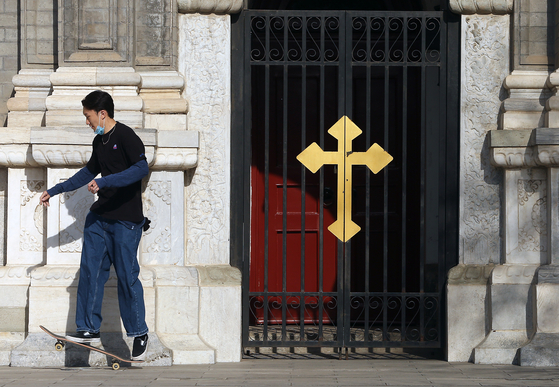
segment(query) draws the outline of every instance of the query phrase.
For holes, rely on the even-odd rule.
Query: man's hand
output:
[[[41,196],[40,199],[40,203],[45,207],[49,207],[50,205],[49,201],[51,196],[46,192],[48,191],[44,191]]]
[[[99,188],[95,180],[92,180],[88,185],[88,189],[91,193],[96,194],[99,190]]]

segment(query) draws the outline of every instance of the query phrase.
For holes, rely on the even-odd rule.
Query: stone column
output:
[[[473,361],[473,349],[481,342],[488,332],[487,285],[494,265],[501,263],[501,247],[500,222],[502,205],[500,196],[502,173],[491,165],[489,150],[485,137],[487,132],[498,127],[503,81],[510,71],[507,61],[510,51],[510,14],[513,0],[485,1],[450,0],[452,11],[462,14],[461,116],[460,120],[461,154],[460,209],[459,260],[460,266],[451,270],[447,289],[448,331],[448,361]],[[464,309],[472,312],[464,319]]]
[[[506,191],[508,195],[505,227],[507,231],[506,265],[500,266],[509,270],[517,270],[517,274],[503,281],[508,287],[492,284],[492,312],[496,311],[508,318],[498,321],[492,317],[492,332],[485,341],[493,341],[493,351],[507,356],[502,362],[512,358],[521,365],[538,366],[559,366],[559,326],[557,322],[557,296],[559,292],[557,253],[559,236],[556,225],[559,213],[557,207],[559,180],[559,131],[554,128],[537,128],[530,131],[522,130],[493,131],[489,137],[494,164],[505,168],[507,178]],[[488,356],[487,346],[479,346],[476,351]],[[517,340],[515,348],[512,340],[502,340],[506,333],[509,339],[515,336]],[[499,310],[499,303],[512,311]],[[500,296],[495,290],[500,289],[505,291]],[[520,276],[520,267],[525,271]],[[503,346],[503,341],[510,346]]]
[[[179,64],[179,72],[185,76],[186,86],[183,94],[189,105],[188,128],[200,132],[199,162],[196,171],[189,172],[186,179],[187,213],[186,225],[187,245],[186,263],[198,268],[200,279],[200,337],[216,349],[216,361],[239,361],[241,357],[241,275],[237,269],[230,266],[230,148],[231,92],[230,88],[231,70],[230,54],[231,48],[230,13],[240,10],[242,0],[220,1],[179,1]]]

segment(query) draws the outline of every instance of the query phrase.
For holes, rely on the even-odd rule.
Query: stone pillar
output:
[[[195,173],[188,173],[186,193],[187,197],[186,220],[187,249],[186,264],[200,267],[201,321],[200,337],[216,349],[216,361],[239,361],[241,357],[241,278],[238,270],[230,266],[230,246],[229,242],[230,226],[230,125],[231,113],[230,68],[231,37],[229,15],[204,15],[193,13],[207,8],[184,8],[188,2],[179,2],[179,11],[188,13],[179,15],[179,72],[185,76],[186,86],[183,94],[189,105],[188,128],[200,133],[199,161]],[[200,3],[214,3],[217,8],[228,4],[232,7],[240,7],[240,1],[205,2]]]
[[[506,235],[506,263],[500,271],[511,275],[503,276],[492,284],[492,313],[503,315],[505,319],[498,320],[492,316],[492,331],[484,343],[476,348],[476,361],[479,352],[482,358],[505,363],[512,359],[521,365],[536,366],[559,366],[559,327],[557,323],[557,295],[559,291],[557,256],[559,235],[556,225],[559,216],[557,207],[559,180],[559,131],[554,128],[538,128],[531,130],[512,130],[491,132],[489,138],[493,161],[495,165],[505,168],[507,204],[505,220]],[[507,305],[507,312],[498,306]]]
[[[535,278],[535,296],[537,329],[530,343],[519,350],[519,364],[530,366],[559,366],[559,325],[557,321],[558,310],[557,303],[557,297],[559,293],[559,232],[557,228],[559,217],[558,201],[559,197],[559,131],[555,128],[533,130],[531,138],[532,152],[537,163],[547,169],[547,190],[544,204],[546,208],[544,209],[547,220],[545,231],[546,245],[548,259],[545,265],[540,267]],[[550,78],[556,74],[552,73]]]
[[[546,71],[536,71],[514,70],[511,75],[507,76],[504,82],[504,87],[509,93],[508,98],[503,101],[500,128],[504,130],[519,129],[526,129],[530,130],[534,128],[547,126],[547,122],[546,117],[550,116],[545,114],[545,108],[551,93],[547,86],[549,73]]]
[[[40,126],[44,125],[46,108],[45,99],[50,93],[52,88],[50,80],[50,76],[53,70],[43,69],[22,69],[12,80],[16,93],[14,97],[9,99],[7,103],[8,109],[8,127],[21,127]]]
[[[448,361],[469,361],[473,359],[473,350],[481,342],[488,332],[489,300],[487,289],[493,265],[500,263],[502,251],[500,229],[500,219],[502,215],[501,189],[502,173],[491,164],[489,148],[485,138],[487,132],[498,128],[503,82],[510,70],[507,61],[510,51],[510,13],[512,9],[512,0],[487,1],[473,1],[451,0],[450,5],[453,11],[462,14],[461,120],[460,124],[461,150],[460,212],[459,239],[459,267],[450,271],[447,291],[448,329]],[[471,312],[468,324],[464,320],[464,308]]]

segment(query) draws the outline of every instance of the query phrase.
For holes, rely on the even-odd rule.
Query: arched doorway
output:
[[[248,347],[366,347],[441,348],[445,340],[443,291],[447,270],[457,262],[458,81],[457,20],[437,1],[269,1],[253,0],[233,24],[233,135],[232,252],[243,272],[243,346]],[[327,133],[329,128],[346,115],[364,132],[353,140],[353,152],[363,152],[377,142],[395,158],[389,166],[375,176],[364,166],[353,166],[351,219],[362,228],[349,242],[340,242],[327,228],[337,219],[337,196],[344,194],[337,185],[338,165],[325,165],[314,175],[295,159],[313,141],[326,151],[336,151],[339,141]]]

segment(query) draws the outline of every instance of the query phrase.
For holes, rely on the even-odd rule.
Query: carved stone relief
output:
[[[546,227],[547,223],[547,197],[546,199],[547,184],[546,180],[517,180],[518,190],[519,220],[518,251],[524,251],[539,252],[547,251],[547,231]]]
[[[114,65],[173,68],[176,61],[175,47],[176,43],[176,0],[62,0],[61,15],[61,43],[63,48],[61,62],[65,65],[76,65],[108,63]]]
[[[143,233],[141,244],[141,264],[148,265],[163,265],[167,264],[180,266],[184,265],[184,172],[165,172],[153,171],[148,178],[144,180],[143,197],[144,215],[151,221],[149,229]]]
[[[460,261],[467,264],[498,263],[500,258],[500,185],[502,181],[502,172],[492,165],[490,151],[485,141],[487,131],[497,128],[499,111],[501,102],[502,82],[509,73],[508,66],[504,65],[502,59],[508,56],[509,17],[505,16],[463,16],[463,40],[461,121],[461,171],[462,175],[461,190]]]
[[[32,265],[44,263],[45,239],[46,235],[43,208],[39,203],[39,197],[46,186],[43,170],[35,168],[21,168],[13,169],[9,168],[8,172],[7,223],[9,225],[6,229],[6,265]]]
[[[96,199],[96,196],[90,193],[86,187],[82,187],[77,190],[63,193],[52,198],[48,209],[47,240],[47,264],[79,265],[80,260],[85,220],[91,206]],[[68,179],[79,169],[75,168],[49,168],[47,171],[49,188]]]
[[[503,223],[506,253],[504,264],[542,264],[547,262],[549,240],[547,227],[548,221],[547,199],[549,185],[545,168],[526,168],[520,169],[505,170],[504,188]]]
[[[85,223],[85,219],[95,198],[84,186],[80,189],[64,193],[58,196],[60,204],[60,210],[59,239],[58,248],[60,253],[81,253],[83,233]],[[67,179],[60,179],[61,183]]]
[[[31,211],[22,209],[21,212],[22,218],[20,224],[22,224],[20,232],[20,251],[38,252],[43,251],[43,247],[41,241],[44,230],[43,215],[42,206],[38,205],[37,195],[44,191],[45,182],[41,180],[24,180],[20,182],[20,190],[21,208],[28,205],[32,207]],[[32,210],[31,222],[31,226],[27,216]]]
[[[184,74],[186,83],[185,96],[189,103],[188,128],[200,132],[200,144],[198,166],[195,173],[187,172],[191,181],[187,188],[187,256],[190,264],[229,264],[229,173],[230,123],[230,35],[229,16],[203,15],[180,15],[180,72]]]
[[[145,211],[152,223],[150,228],[144,235],[150,240],[143,244],[143,252],[149,253],[162,252],[170,252],[171,248],[169,243],[170,239],[171,201],[171,181],[165,181],[150,180],[144,193]]]

